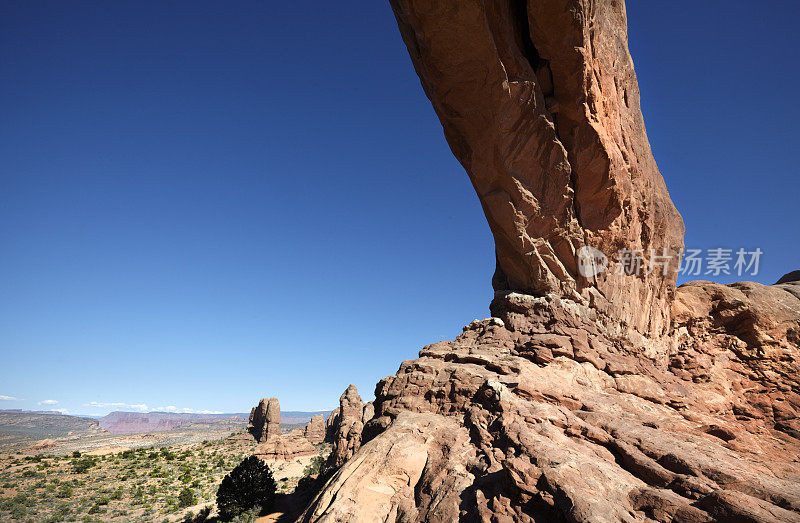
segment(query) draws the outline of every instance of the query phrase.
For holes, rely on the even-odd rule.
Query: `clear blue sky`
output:
[[[422,92],[386,2],[236,2],[116,2],[4,0],[0,12],[0,395],[0,408],[63,408],[70,412],[98,414],[130,405],[230,412],[248,410],[260,397],[278,395],[285,410],[332,408],[349,382],[370,399],[376,383],[426,344],[455,337],[465,323],[488,314],[493,257],[492,239],[468,179],[448,150],[434,114]],[[655,155],[673,198],[687,223],[687,246],[763,249],[759,282],[772,283],[783,273],[800,268],[797,87],[800,81],[795,2],[776,2],[767,8],[748,2],[629,2],[630,44],[639,76],[646,122]]]

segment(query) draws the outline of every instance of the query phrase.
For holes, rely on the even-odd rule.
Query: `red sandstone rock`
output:
[[[585,303],[648,335],[664,335],[669,323],[669,305],[677,271],[677,258],[663,271],[637,275],[617,274],[614,260],[619,249],[639,250],[646,261],[655,253],[677,255],[683,244],[683,223],[673,205],[652,156],[640,109],[638,86],[627,44],[625,9],[623,1],[553,0],[545,2],[466,2],[458,0],[391,0],[398,24],[421,82],[442,124],[450,147],[469,175],[480,200],[496,242],[497,266],[493,287],[539,295],[551,293]],[[590,279],[579,275],[577,253],[584,244],[598,249],[610,258],[610,270]]]

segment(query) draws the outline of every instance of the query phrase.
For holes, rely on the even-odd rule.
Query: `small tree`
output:
[[[180,493],[178,497],[178,507],[183,508],[188,507],[194,505],[197,501],[195,494],[192,490],[188,488],[184,488]]]
[[[237,465],[222,481],[217,493],[217,505],[219,509],[221,519],[229,520],[246,511],[258,505],[265,509],[271,506],[277,488],[271,471],[268,466],[255,456],[250,456]]]

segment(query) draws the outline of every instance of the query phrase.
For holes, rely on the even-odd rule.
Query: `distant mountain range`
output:
[[[28,434],[42,430],[49,437],[57,436],[68,433],[102,429],[113,434],[128,434],[162,432],[192,425],[226,425],[234,429],[240,425],[242,429],[248,424],[249,413],[199,414],[184,413],[152,412],[145,413],[139,412],[115,411],[101,417],[91,416],[75,416],[62,414],[57,411],[27,411],[19,409],[0,410],[0,437],[23,433]],[[313,415],[322,414],[326,419],[330,411],[285,411],[280,414],[283,425],[298,425],[307,423]]]
[[[116,411],[98,419],[100,427],[114,434],[130,434],[134,433],[167,431],[193,424],[241,423],[243,429],[248,423],[249,413],[205,414],[154,412],[145,413]],[[316,414],[322,414],[327,417],[328,411],[307,412],[301,411],[286,411],[281,413],[281,420],[282,424],[290,425],[305,424]]]
[[[16,445],[49,438],[58,438],[84,436],[104,433],[97,420],[81,417],[64,415],[56,411],[25,411],[18,409],[0,410],[0,448],[4,449]]]

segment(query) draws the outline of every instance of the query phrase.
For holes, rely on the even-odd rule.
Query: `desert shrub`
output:
[[[22,505],[16,505],[11,509],[11,514],[14,519],[22,519],[27,515],[27,511],[25,507]]]
[[[211,506],[207,506],[202,509],[199,512],[195,517],[191,512],[184,517],[183,523],[203,523],[208,521],[212,508]]]
[[[100,505],[101,506],[103,505],[107,505],[110,501],[109,497],[106,496],[102,496],[96,500],[96,505]]]
[[[188,488],[183,488],[179,494],[178,499],[178,507],[183,508],[194,505],[197,501],[194,491]]]
[[[304,468],[303,475],[306,476],[312,476],[317,475],[320,473],[325,462],[325,460],[322,455],[318,455],[313,458],[311,463]]]
[[[136,457],[135,456],[135,452],[132,450],[126,450],[121,453],[121,457],[124,459],[128,459]]]
[[[81,457],[81,453],[77,450],[73,452],[72,455],[73,458],[79,458]]]
[[[108,499],[115,500],[121,500],[123,496],[123,492],[121,490],[117,490],[113,492],[112,492]]]
[[[245,459],[230,472],[222,481],[217,493],[217,502],[221,519],[229,520],[259,505],[264,508],[268,508],[272,504],[276,490],[276,485],[271,471],[267,465],[254,455]]]
[[[66,503],[60,503],[55,509],[47,521],[56,522],[65,520],[70,513],[70,506]]]
[[[73,471],[76,473],[87,473],[88,469],[96,465],[97,461],[91,457],[76,458],[72,463]]]
[[[55,496],[62,499],[69,498],[73,497],[73,492],[72,488],[68,485],[62,484],[59,488]]]
[[[231,520],[234,523],[252,523],[256,521],[262,511],[261,506],[257,505],[249,510],[248,510],[241,513]]]

